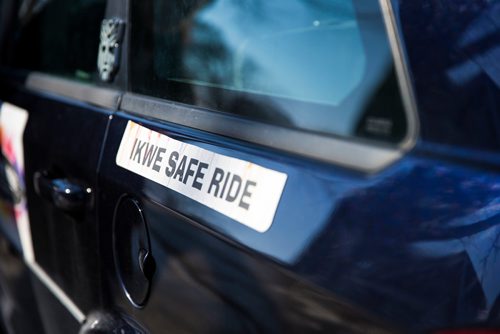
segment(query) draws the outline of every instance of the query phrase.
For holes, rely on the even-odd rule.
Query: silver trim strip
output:
[[[280,127],[248,120],[243,120],[232,115],[194,108],[176,103],[130,93],[125,93],[122,99],[121,109],[130,113],[162,120],[217,134],[239,139],[262,145],[328,162],[332,162],[347,167],[368,172],[374,172],[386,166],[401,157],[402,152],[396,148],[389,148],[352,141]]]
[[[54,295],[67,309],[74,317],[79,323],[83,323],[86,317],[82,311],[78,307],[65,293],[50,277],[36,262],[29,262],[28,260],[27,265],[32,271],[42,282]]]
[[[408,131],[405,139],[401,142],[400,147],[405,150],[408,150],[414,146],[418,137],[419,125],[416,101],[407,65],[407,58],[403,48],[403,44],[398,31],[396,20],[392,5],[390,0],[379,0],[380,4],[393,57],[397,76],[403,101],[405,112],[407,117]]]
[[[50,93],[59,95],[85,102],[101,107],[109,108],[114,110],[118,109],[121,93],[120,91],[115,90],[103,87],[94,86],[90,84],[82,83],[37,72],[33,72],[28,75],[25,85],[29,89]]]

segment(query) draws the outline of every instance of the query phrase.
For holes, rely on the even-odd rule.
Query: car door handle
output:
[[[92,189],[79,180],[63,178],[51,178],[47,172],[43,171],[44,172],[36,172],[33,179],[35,191],[38,195],[52,203],[57,208],[69,212],[80,212],[90,207],[92,200]]]

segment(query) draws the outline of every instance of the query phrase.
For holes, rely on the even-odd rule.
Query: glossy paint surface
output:
[[[99,198],[100,208],[99,216],[104,221],[112,221],[116,205],[123,194],[136,198],[141,204],[151,239],[151,250],[156,262],[156,272],[152,280],[149,302],[140,310],[134,309],[128,302],[116,277],[110,241],[112,237],[111,226],[101,225],[101,251],[110,293],[108,302],[112,305],[119,305],[153,331],[157,328],[170,328],[177,332],[304,332],[312,329],[360,333],[370,330],[385,332],[393,326],[380,322],[363,310],[354,308],[336,296],[298,278],[289,266],[317,228],[308,230],[303,219],[292,219],[281,206],[287,206],[292,200],[283,198],[273,225],[266,233],[260,233],[188,198],[116,165],[114,159],[105,159],[101,163],[99,183],[103,189]],[[246,159],[265,167],[286,172],[290,176],[305,169],[271,160],[269,156],[262,157],[258,150],[249,155],[248,148],[240,146],[236,147],[220,141],[214,146],[214,135],[204,135],[205,139],[201,141],[190,136],[191,131],[171,126],[158,128],[150,123],[143,123],[172,137],[221,154]],[[115,157],[128,116],[114,116],[110,126],[104,156]],[[316,178],[311,176],[297,195],[315,194],[318,190]],[[285,197],[292,188],[287,185],[284,192]],[[194,312],[197,318],[196,322],[189,321]],[[308,191],[312,179],[313,191]],[[287,184],[296,183],[289,180]]]
[[[494,151],[500,149],[500,121],[498,113],[500,106],[500,6],[499,1],[483,0],[472,1],[462,0],[419,1],[400,0],[394,1],[409,60],[420,111],[421,135],[424,140]]]
[[[101,310],[136,320],[140,327],[153,332],[355,332],[418,332],[433,329],[472,326],[500,326],[500,159],[498,135],[499,75],[498,71],[499,1],[394,1],[409,58],[419,104],[420,138],[415,148],[400,160],[379,173],[369,175],[177,125],[118,112],[109,121],[108,114],[89,106],[63,99],[4,89],[0,98],[26,107],[37,121],[31,124],[25,140],[31,144],[32,173],[44,166],[46,150],[61,161],[61,169],[75,177],[83,178],[96,188],[96,207],[87,220],[72,219],[32,198],[32,216],[42,223],[32,229],[40,232],[37,255],[52,276],[86,313]],[[176,139],[217,153],[251,162],[287,174],[288,178],[273,224],[267,232],[259,233],[205,206],[116,165],[114,160],[128,119]],[[116,271],[113,244],[113,225],[118,201],[124,195],[137,199],[144,215],[156,264],[148,300],[142,308],[133,307],[126,297]],[[83,129],[91,129],[102,134],[102,138],[82,136]],[[60,148],[77,143],[67,156],[57,156]],[[41,312],[42,321],[56,319],[55,314]],[[38,294],[38,298],[48,301],[48,297]],[[49,137],[50,147],[42,145]]]
[[[486,321],[497,316],[500,285],[497,278],[500,274],[498,263],[500,237],[498,196],[500,189],[500,177],[496,172],[475,167],[465,167],[442,159],[428,158],[419,149],[379,175],[364,176],[290,157],[270,158],[269,152],[258,152],[207,134],[193,139],[191,131],[166,125],[159,128],[150,122],[144,124],[170,136],[222,154],[242,158],[288,174],[288,180],[272,227],[265,233],[259,233],[157,184],[116,166],[113,161],[104,160],[102,166],[103,186],[134,194],[145,206],[145,216],[150,226],[153,239],[160,239],[152,249],[166,258],[164,266],[173,261],[185,262],[184,252],[206,259],[205,265],[211,268],[211,261],[222,256],[210,244],[204,250],[198,249],[195,235],[184,235],[182,245],[190,249],[172,253],[167,244],[180,242],[167,216],[167,207],[189,217],[221,237],[228,238],[254,255],[260,254],[270,258],[271,264],[280,266],[290,275],[298,276],[326,291],[323,296],[344,301],[391,324],[414,330],[462,325]],[[113,119],[108,138],[118,138],[108,142],[104,156],[114,156],[126,122],[119,116]],[[151,292],[152,300],[166,282],[161,273],[162,264],[159,260],[160,275]],[[268,280],[256,278],[256,284],[268,287]],[[235,295],[243,296],[247,288],[242,284]],[[216,284],[220,278],[210,276],[211,284]],[[237,258],[238,251],[228,249]],[[225,266],[235,266],[228,261]]]

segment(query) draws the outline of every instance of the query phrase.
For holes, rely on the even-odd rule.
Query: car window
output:
[[[195,0],[171,1],[153,0],[148,2],[132,1],[131,65],[131,91],[211,109],[281,126],[347,137],[365,137],[393,143],[399,142],[406,136],[407,124],[383,17],[378,1],[326,0],[301,0]]]
[[[18,13],[19,18],[12,41],[11,47],[7,50],[6,65],[22,69],[39,71],[85,81],[97,80],[96,69],[101,22],[104,16],[106,0],[53,0],[51,1],[22,1]]]

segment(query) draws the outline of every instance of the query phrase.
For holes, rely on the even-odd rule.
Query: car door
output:
[[[420,111],[422,130],[419,126],[398,26],[401,12],[419,22],[414,10],[422,8],[420,19],[436,19],[425,11],[433,7],[396,1],[181,1],[23,1],[21,6],[3,0],[20,20],[9,26],[3,19],[1,32],[14,31],[10,38],[0,37],[2,67],[0,92],[2,137],[0,271],[2,317],[6,331],[58,333],[104,331],[200,333],[239,332],[369,332],[420,331],[484,323],[498,314],[497,236],[498,160],[475,146],[464,151],[461,145],[480,142],[462,119],[442,120],[437,112]],[[447,49],[436,59],[416,42],[411,46],[421,89],[435,107],[444,87],[439,77],[426,88],[430,69],[418,59],[440,62]],[[407,24],[410,44],[426,34]],[[451,72],[454,80],[467,79],[460,67]],[[453,135],[449,143],[441,137],[443,128]],[[474,100],[463,87],[464,99]],[[448,78],[447,68],[439,73]]]
[[[373,307],[382,286],[361,289],[370,267],[369,252],[378,247],[384,259],[390,252],[383,235],[375,235],[360,213],[360,208],[374,209],[373,196],[383,195],[385,182],[401,178],[402,158],[414,143],[417,129],[416,118],[388,3],[348,1],[308,3],[299,1],[255,2],[251,4],[228,1],[131,1],[129,19],[129,88],[109,126],[98,176],[99,191],[100,242],[108,308],[122,310],[152,332],[200,333],[245,332],[348,332],[391,331],[400,324],[383,317],[384,311]],[[385,213],[378,209],[372,213],[382,220]]]
[[[26,318],[5,316],[4,321],[11,331],[44,331],[48,333],[62,333],[77,332],[87,313],[101,304],[100,261],[98,242],[98,224],[95,194],[97,190],[97,171],[101,150],[110,116],[118,103],[119,74],[109,86],[101,80],[97,67],[102,20],[108,15],[120,15],[107,6],[107,1],[56,1],[46,2],[26,1],[22,2],[4,1],[5,8],[12,5],[11,17],[18,18],[6,30],[12,33],[3,36],[1,86],[0,93],[3,134],[3,152],[6,160],[14,168],[13,177],[19,185],[21,197],[14,209],[18,227],[12,233],[17,252],[29,269],[33,288],[32,294],[29,279],[18,279],[19,284],[12,293],[19,312],[24,312]],[[30,318],[37,320],[32,322],[34,329],[26,330]],[[8,222],[2,221],[4,228]],[[117,43],[114,48],[119,52]]]

